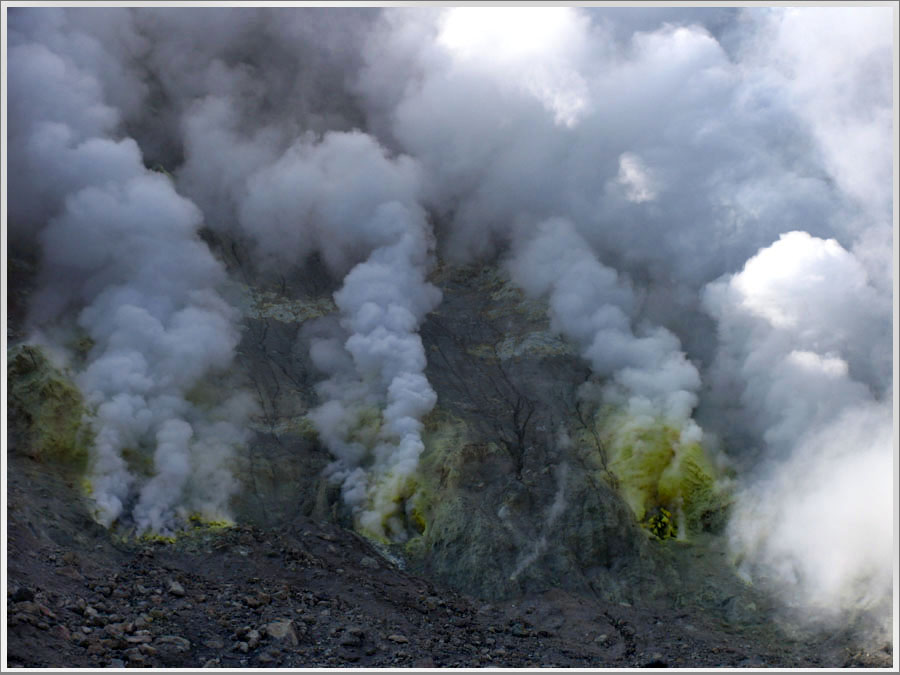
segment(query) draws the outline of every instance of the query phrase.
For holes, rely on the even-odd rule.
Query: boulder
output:
[[[271,622],[265,625],[265,632],[272,641],[278,642],[295,648],[299,643],[296,629],[292,620],[283,618]]]

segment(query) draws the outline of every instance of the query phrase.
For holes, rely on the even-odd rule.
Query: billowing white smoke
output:
[[[759,24],[746,58],[754,66],[762,66],[758,82],[782,96],[786,104],[810,125],[830,176],[868,212],[890,219],[892,202],[892,154],[885,147],[885,134],[891,131],[895,114],[891,85],[894,42],[890,26],[893,18],[888,8],[869,8],[863,11],[848,7],[829,7],[807,12],[798,8],[749,15],[748,19]]]
[[[701,431],[691,418],[691,413],[697,402],[700,375],[681,350],[678,338],[665,328],[657,327],[645,330],[638,336],[632,328],[631,316],[634,311],[634,298],[630,288],[621,281],[615,271],[601,264],[571,223],[561,218],[541,223],[535,236],[518,250],[509,265],[512,279],[533,296],[548,296],[551,327],[575,342],[594,373],[609,380],[605,393],[606,400],[626,406],[630,417],[645,421],[649,426],[662,420],[681,430],[684,442],[700,441]]]
[[[216,13],[211,34],[209,13],[137,11],[94,12],[94,21],[78,11],[20,12],[13,30],[11,140],[17,198],[9,209],[21,240],[61,210],[67,196],[73,204],[44,231],[46,289],[34,310],[39,324],[53,322],[68,305],[87,306],[79,320],[98,343],[79,382],[98,409],[94,488],[101,522],[111,523],[137,499],[133,514],[140,527],[166,528],[172,522],[173,508],[187,504],[186,494],[212,493],[222,505],[233,491],[225,449],[242,438],[243,415],[234,406],[194,405],[185,397],[211,374],[228,368],[237,341],[236,316],[215,293],[224,273],[195,235],[202,215],[161,176],[144,170],[140,150],[132,139],[119,140],[123,125],[136,130],[158,156],[183,141],[184,164],[174,167],[179,187],[203,207],[207,227],[246,236],[261,267],[284,272],[301,265],[315,252],[337,276],[349,273],[336,299],[341,315],[340,358],[315,345],[313,360],[331,376],[320,388],[325,403],[314,417],[338,460],[332,470],[364,525],[377,534],[403,535],[392,517],[396,498],[421,453],[420,420],[437,398],[424,377],[425,355],[416,331],[424,315],[439,302],[440,293],[425,281],[434,248],[424,210],[419,206],[420,170],[407,156],[390,159],[375,140],[361,132],[315,134],[312,130],[346,125],[334,81],[355,58],[345,39],[352,25],[365,26],[365,13],[239,11]],[[346,437],[363,400],[377,434],[362,452]],[[157,447],[153,479],[137,478],[122,455],[145,446]],[[302,78],[293,77],[296,62],[308,64]],[[233,57],[253,57],[252,68]]]
[[[314,417],[324,440],[337,458],[332,477],[343,482],[347,500],[372,533],[384,534],[379,518],[389,519],[395,508],[396,492],[414,468],[422,448],[418,435],[419,419],[434,405],[435,395],[423,376],[425,355],[416,329],[426,313],[438,303],[441,295],[424,280],[431,264],[433,244],[424,210],[419,206],[421,187],[420,168],[407,156],[390,157],[374,138],[358,131],[340,131],[355,114],[338,82],[354,61],[352,33],[366,23],[365,13],[318,11],[263,12],[256,9],[214,13],[215,32],[209,36],[210,13],[135,11],[133,26],[150,39],[141,61],[164,75],[158,85],[171,104],[161,122],[136,112],[131,122],[151,139],[159,135],[159,127],[180,138],[185,161],[173,169],[180,188],[202,207],[209,227],[246,241],[261,272],[291,273],[316,253],[335,276],[348,275],[336,300],[341,317],[337,344],[320,338],[313,346],[313,362],[331,377],[318,388],[324,404]],[[381,430],[362,447],[349,438],[358,414],[374,415]]]
[[[423,163],[427,203],[447,224],[440,241],[448,258],[475,258],[511,241],[517,254],[511,270],[518,282],[535,293],[549,293],[555,327],[573,338],[587,358],[637,399],[690,412],[700,387],[672,332],[632,329],[643,321],[671,328],[699,364],[716,365],[703,375],[709,394],[699,402],[705,424],[730,441],[739,463],[770,462],[765,486],[748,478],[737,509],[735,541],[753,570],[781,574],[789,564],[802,573],[797,603],[859,609],[884,590],[892,515],[882,508],[889,485],[887,466],[891,369],[890,315],[892,284],[892,13],[885,8],[746,9],[729,16],[675,12],[522,8],[508,13],[467,7],[422,16],[387,12],[366,46],[366,64],[355,86],[368,103],[371,125]],[[819,539],[822,546],[804,548],[805,537],[791,536],[804,515],[771,519],[758,510],[766,501],[807,515],[810,504],[834,516],[838,528]],[[860,553],[843,553],[858,542],[851,523],[880,541]],[[755,253],[772,245],[729,282],[725,278],[701,299],[706,284],[740,270]],[[813,452],[828,432],[834,440],[859,436],[851,447],[829,442]],[[631,295],[618,287],[617,272],[634,281]],[[863,416],[870,420],[868,439],[856,434]],[[773,538],[747,545],[771,524]],[[805,591],[818,583],[827,590],[817,599]],[[719,321],[719,344],[704,311]],[[863,589],[854,602],[837,590]],[[415,87],[392,85],[398,73]],[[477,116],[467,112],[473,97],[480,102]],[[599,266],[590,250],[616,269]],[[858,460],[857,471],[841,471]]]
[[[421,224],[397,204],[383,215],[411,227],[396,243],[378,248],[348,274],[335,300],[342,316],[341,325],[349,336],[343,346],[352,357],[353,369],[348,372],[332,354],[336,346],[332,342],[314,343],[311,354],[317,366],[334,375],[318,387],[326,401],[311,417],[338,461],[332,468],[333,477],[341,482],[345,502],[353,508],[363,529],[368,533],[400,540],[407,536],[405,515],[397,498],[407,492],[406,481],[415,471],[424,446],[421,438],[422,418],[434,407],[437,397],[424,375],[426,356],[417,330],[426,313],[438,306],[441,292],[424,280],[431,253]],[[367,419],[374,407],[381,419]]]
[[[313,343],[313,358],[327,373],[316,423],[338,459],[333,471],[365,526],[384,536],[401,537],[403,483],[421,448],[419,425],[435,396],[422,376],[425,356],[416,329],[439,295],[425,282],[433,246],[424,207],[434,218],[439,249],[447,260],[469,260],[513,246],[517,282],[551,299],[554,324],[580,347],[620,403],[689,421],[692,412],[731,445],[738,465],[757,470],[738,504],[737,521],[755,542],[735,536],[751,570],[786,575],[803,589],[819,582],[834,606],[852,606],[837,589],[854,589],[861,606],[880,593],[884,555],[855,555],[850,524],[885,541],[866,499],[826,499],[822,486],[847,496],[869,470],[879,500],[888,482],[871,468],[883,464],[891,372],[893,72],[891,8],[560,8],[428,8],[371,12],[18,10],[10,13],[10,237],[27,242],[50,218],[55,255],[35,317],[50,320],[68,307],[98,307],[93,362],[116,356],[126,366],[89,374],[108,409],[108,436],[138,436],[178,466],[185,453],[185,422],[193,427],[191,458],[217,416],[186,400],[187,380],[226,366],[234,341],[234,318],[214,295],[222,273],[195,236],[199,215],[164,179],[141,169],[141,154],[170,159],[179,190],[201,208],[208,226],[249,240],[263,268],[286,271],[317,252],[334,274],[347,277],[337,299],[341,317]],[[831,510],[830,558],[795,533],[809,506]],[[217,338],[203,355],[167,356],[188,325]],[[791,511],[764,534],[765,500]],[[108,476],[124,476],[116,453],[109,453]],[[190,309],[203,319],[175,322]],[[155,483],[179,492],[175,479]],[[160,504],[179,500],[158,490]]]
[[[760,439],[766,460],[738,496],[729,532],[746,572],[775,584],[792,603],[832,618],[847,610],[874,610],[886,621],[892,581],[893,485],[884,477],[893,475],[890,360],[891,303],[870,282],[860,262],[834,240],[822,240],[801,232],[790,232],[751,259],[740,273],[709,285],[706,295],[707,306],[720,323],[719,377],[740,377],[742,417],[764,431]]]
[[[449,259],[470,259],[506,246],[524,222],[527,235],[537,223],[556,216],[570,220],[589,244],[632,278],[642,277],[650,306],[667,321],[697,310],[697,292],[707,282],[740,266],[750,255],[784,231],[784,217],[794,218],[813,234],[826,234],[841,206],[812,155],[811,138],[793,111],[761,84],[701,24],[659,24],[644,32],[629,33],[621,44],[603,11],[591,12],[573,8],[523,8],[495,11],[490,8],[456,8],[433,14],[387,13],[366,45],[366,64],[355,85],[368,106],[371,127],[422,163],[426,204],[441,217],[440,249]],[[471,100],[480,101],[477,115],[471,111]],[[415,82],[415,86],[396,86],[397,80]],[[697,255],[713,246],[716,255]]]
[[[763,460],[740,493],[729,533],[747,574],[767,580],[806,617],[846,620],[850,613],[862,611],[889,631],[892,572],[890,544],[895,514],[889,477],[894,475],[892,434],[893,364],[892,325],[893,261],[896,250],[892,232],[892,103],[890,18],[880,9],[857,12],[842,7],[810,11],[789,10],[751,17],[760,25],[747,52],[747,62],[758,68],[756,83],[776,93],[813,130],[825,169],[851,204],[841,213],[835,239],[820,238],[801,231],[789,232],[749,260],[739,273],[711,284],[704,295],[706,307],[719,321],[719,347],[709,381],[714,396],[734,391],[740,406],[724,420],[746,430]],[[785,230],[802,224],[786,219]]]
[[[441,301],[440,292],[425,280],[433,262],[433,243],[424,210],[418,205],[419,182],[418,167],[407,157],[391,159],[369,135],[354,133],[327,133],[320,143],[312,137],[295,142],[277,161],[250,176],[239,208],[241,228],[255,241],[259,256],[283,267],[300,263],[316,250],[331,270],[340,275],[352,266],[334,298],[340,314],[340,333],[312,342],[311,355],[315,364],[331,377],[317,387],[324,403],[310,416],[337,461],[331,468],[332,477],[341,483],[344,497],[364,530],[379,537],[403,538],[407,535],[401,499],[423,449],[421,418],[433,408],[437,397],[424,375],[426,357],[417,329],[427,313]]]
[[[248,401],[239,392],[227,400],[198,391],[196,386],[230,366],[238,340],[237,315],[216,293],[225,272],[196,234],[202,217],[195,205],[178,195],[166,177],[145,170],[138,147],[132,139],[116,140],[117,111],[105,104],[99,80],[78,65],[78,57],[103,51],[100,45],[76,34],[66,37],[55,32],[60,15],[50,13],[11,24],[9,57],[10,127],[10,163],[18,191],[10,209],[11,228],[22,240],[39,239],[42,249],[41,287],[31,310],[35,325],[53,335],[73,317],[93,342],[84,369],[74,376],[94,413],[88,418],[96,437],[91,458],[91,483],[98,521],[108,526],[118,519],[133,521],[139,530],[166,531],[191,512],[223,518],[236,486],[227,465],[233,446],[243,440]],[[150,475],[139,475],[125,458],[152,452]]]

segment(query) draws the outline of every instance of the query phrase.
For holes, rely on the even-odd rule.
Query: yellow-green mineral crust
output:
[[[33,345],[18,345],[8,350],[8,411],[22,421],[27,432],[26,452],[37,459],[66,463],[81,471],[87,467],[90,434],[84,419],[87,412],[83,396],[69,377],[50,362],[41,348]]]
[[[728,500],[718,473],[699,442],[683,442],[680,429],[661,421],[648,425],[640,425],[618,417],[605,425],[610,469],[617,479],[620,492],[640,523],[649,531],[658,537],[664,539],[701,531],[726,507]]]

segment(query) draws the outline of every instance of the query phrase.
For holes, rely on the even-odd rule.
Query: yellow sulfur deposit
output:
[[[423,533],[426,528],[424,504],[417,480],[412,476],[405,476],[389,473],[377,477],[375,485],[370,492],[364,512],[358,516],[356,525],[359,532],[369,538],[384,544],[406,541],[408,537]]]
[[[211,519],[197,511],[189,515],[186,522],[175,530],[162,533],[149,530],[138,533],[133,527],[114,525],[111,530],[113,538],[120,543],[127,544],[137,543],[171,545],[179,544],[188,545],[208,540],[209,536],[234,527],[234,522],[223,519]]]
[[[216,530],[229,528],[235,526],[232,521],[220,519],[210,519],[196,512],[190,515],[188,520],[194,529],[199,528],[212,529]]]
[[[717,479],[717,472],[699,442],[683,442],[680,429],[659,420],[651,424],[638,424],[621,416],[612,416],[603,426],[605,439],[609,454],[608,465],[611,472],[616,476],[620,493],[644,527],[661,539],[687,535],[691,531],[701,531],[714,515],[727,507],[727,498]]]
[[[669,539],[677,536],[677,526],[671,513],[663,507],[659,507],[655,515],[653,515],[645,521],[645,528],[660,539]]]
[[[33,345],[18,345],[8,350],[8,409],[11,419],[14,415],[27,431],[26,452],[37,459],[56,461],[67,464],[79,471],[84,471],[87,465],[90,437],[84,418],[87,412],[83,397],[69,377],[50,362],[41,348]]]
[[[422,438],[426,449],[416,470],[410,474],[390,470],[381,472],[376,469],[368,471],[369,482],[366,498],[354,520],[356,530],[371,540],[384,545],[409,542],[424,535],[428,527],[432,505],[432,491],[429,477],[436,456],[442,457],[449,449],[458,447],[460,432],[453,420],[449,420],[441,413],[434,410],[423,421],[424,432]],[[380,435],[383,422],[381,411],[376,408],[364,408],[359,410],[348,434],[348,440],[359,443],[376,453],[376,445],[385,441]]]
[[[145,532],[137,538],[139,541],[147,543],[159,543],[171,545],[176,543],[176,537],[169,535],[163,535],[153,532]]]

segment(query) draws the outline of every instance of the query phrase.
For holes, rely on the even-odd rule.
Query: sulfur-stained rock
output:
[[[29,439],[22,446],[35,458],[62,462],[80,471],[86,468],[90,436],[84,422],[86,412],[83,397],[68,375],[54,365],[39,346],[22,344],[7,350],[8,364],[7,376],[8,396],[8,409],[13,429],[21,429]]]

